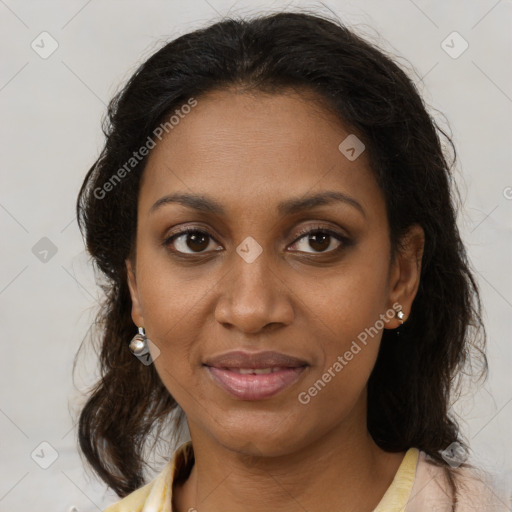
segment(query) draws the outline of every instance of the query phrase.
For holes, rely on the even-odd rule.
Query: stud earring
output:
[[[400,309],[396,314],[402,325],[404,322],[405,315],[404,312]]]
[[[146,336],[144,327],[138,327],[138,334],[135,335],[130,342],[129,347],[130,351],[136,356],[138,356],[147,351],[148,347],[148,341]]]

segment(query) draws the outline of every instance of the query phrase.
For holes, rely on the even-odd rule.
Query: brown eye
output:
[[[322,229],[323,230],[316,229],[305,232],[305,234],[296,240],[293,245],[301,252],[311,253],[309,254],[330,252],[335,250],[342,245],[342,242],[345,238],[341,235],[333,231]],[[308,248],[313,250],[308,250]]]
[[[173,235],[166,240],[165,244],[175,246],[172,250],[179,253],[190,254],[206,252],[211,252],[206,250],[210,245],[213,238],[207,232],[195,229],[188,229]]]

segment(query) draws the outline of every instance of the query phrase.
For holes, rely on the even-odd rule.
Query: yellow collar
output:
[[[187,441],[178,447],[172,458],[154,480],[130,494],[117,503],[107,508],[104,512],[131,512],[135,511],[146,512],[172,512],[171,506],[173,485],[178,481],[185,480],[189,475],[195,460],[191,441]],[[373,512],[401,512],[405,509],[414,481],[419,452],[417,448],[410,448],[405,455],[390,486]]]

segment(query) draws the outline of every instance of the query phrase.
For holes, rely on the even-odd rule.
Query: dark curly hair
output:
[[[302,12],[285,12],[246,19],[226,19],[182,36],[166,44],[141,65],[123,89],[111,101],[103,130],[107,140],[99,157],[87,173],[77,200],[77,218],[88,249],[104,278],[105,301],[97,319],[100,348],[100,379],[93,387],[79,416],[79,446],[92,468],[121,498],[144,484],[145,452],[149,435],[179,426],[184,414],[161,381],[153,365],[144,366],[127,349],[134,332],[125,262],[134,249],[139,183],[148,157],[141,158],[114,187],[107,184],[175,108],[214,89],[233,87],[271,93],[286,90],[314,91],[321,104],[336,114],[365,143],[373,170],[385,198],[393,254],[400,250],[401,239],[411,225],[419,224],[426,233],[420,284],[408,321],[401,327],[399,337],[393,330],[384,330],[378,358],[368,383],[367,428],[377,444],[386,451],[399,452],[414,446],[430,455],[436,464],[444,466],[456,499],[457,484],[440,452],[456,441],[468,448],[460,436],[458,424],[449,411],[454,392],[460,393],[459,378],[474,355],[481,363],[480,376],[486,377],[485,330],[482,324],[480,297],[456,223],[457,196],[452,173],[457,154],[450,138],[427,111],[414,83],[393,59],[343,25],[339,20]]]

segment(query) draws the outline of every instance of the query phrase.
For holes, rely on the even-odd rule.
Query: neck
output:
[[[257,441],[244,453],[227,448],[189,423],[195,458],[195,464],[187,481],[175,489],[173,497],[175,511],[184,512],[195,509],[200,512],[218,512],[228,510],[243,510],[247,512],[262,512],[267,510],[322,512],[326,510],[370,512],[376,507],[392,481],[405,453],[387,453],[377,446],[365,428],[360,428],[361,420],[350,424],[342,423],[291,453],[275,457],[262,455],[257,448]],[[367,418],[363,413],[364,427]]]

